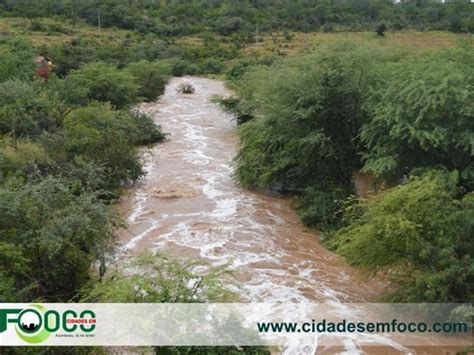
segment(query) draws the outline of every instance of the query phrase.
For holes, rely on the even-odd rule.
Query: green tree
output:
[[[31,286],[24,282],[24,279],[28,277],[29,272],[31,272],[30,265],[30,260],[25,257],[22,251],[18,250],[18,246],[12,243],[8,243],[0,240],[0,300],[3,302],[15,302],[13,301],[24,299],[30,290]]]
[[[152,101],[164,93],[165,87],[171,75],[171,64],[166,61],[153,62],[145,61],[141,61],[136,63],[132,63],[127,66],[127,70],[131,73],[136,80],[136,82],[139,86],[138,95],[148,101]]]
[[[35,75],[35,61],[34,63],[35,52],[31,44],[25,40],[15,39],[10,41],[7,46],[0,49],[0,82],[8,80],[23,80],[32,81]]]
[[[359,205],[352,204],[346,211],[345,219],[347,226],[336,233],[328,243],[340,254],[346,257],[350,263],[373,270],[384,270],[391,276],[393,284],[391,300],[403,302],[428,302],[439,303],[472,302],[474,293],[474,245],[471,240],[474,235],[474,196],[473,192],[465,194],[459,186],[459,173],[455,171],[449,174],[445,171],[434,170],[418,176],[412,176],[408,183],[389,190],[365,201],[361,201]]]
[[[229,291],[228,287],[223,282],[228,273],[225,267],[210,268],[204,263],[191,260],[185,261],[180,261],[165,254],[155,253],[144,253],[139,256],[130,260],[124,268],[137,268],[141,270],[140,274],[131,274],[124,270],[117,269],[109,272],[100,283],[96,283],[90,288],[85,288],[83,301],[90,302],[155,303],[182,303],[227,302],[237,300],[236,295]],[[153,347],[155,354],[233,354],[237,355],[244,354],[271,354],[266,347],[246,347],[228,346],[224,347],[198,346],[187,347]],[[198,270],[204,267],[203,272]]]
[[[278,184],[288,191],[300,191],[319,182],[325,183],[350,184],[352,169],[358,165],[358,130],[365,119],[362,103],[369,85],[373,80],[372,66],[380,55],[372,50],[346,43],[338,43],[320,54],[289,62],[277,67],[264,68],[248,73],[240,86],[244,92],[248,92],[247,86],[254,92],[243,96],[252,102],[259,117],[243,125],[241,129],[242,145],[238,156],[237,174],[244,184],[266,187]]]
[[[48,166],[50,162],[48,155],[41,145],[26,139],[21,139],[14,142],[12,138],[6,137],[0,140],[0,180],[5,177],[9,176],[11,174],[22,174],[25,176],[35,172],[38,167]]]
[[[136,82],[134,77],[129,72],[118,70],[114,65],[100,62],[83,65],[80,69],[72,71],[66,78],[65,89],[64,95],[66,100],[69,104],[77,106],[86,105],[92,101],[108,102],[117,108],[121,108],[129,106],[138,102],[138,98],[139,86]]]
[[[382,178],[399,178],[416,167],[442,165],[450,169],[459,169],[463,175],[472,175],[472,155],[474,151],[474,102],[471,97],[474,83],[474,59],[471,44],[466,47],[438,54],[431,58],[415,61],[409,60],[387,65],[378,85],[366,104],[371,118],[362,128],[361,137],[367,148],[364,158],[365,162],[364,170]]]
[[[203,272],[197,272],[196,267],[205,265],[201,262],[193,261],[180,261],[164,254],[144,253],[128,262],[127,267],[138,268],[142,271],[138,274],[130,274],[117,269],[108,273],[107,277],[98,284],[94,284],[92,289],[85,292],[85,301],[104,302],[141,303],[192,303],[209,301],[222,302],[230,301],[235,299],[235,295],[224,286],[222,278],[228,271],[224,268],[209,269]]]
[[[106,254],[112,252],[115,237],[112,230],[120,224],[118,218],[91,193],[73,194],[67,183],[60,179],[50,176],[40,181],[25,183],[17,179],[9,179],[0,189],[0,245],[1,263],[7,266],[0,274],[0,287],[9,287],[11,291],[0,294],[0,302],[15,302],[40,300],[53,302],[68,301],[75,297],[78,290],[90,279],[90,267],[97,261],[104,263]]]
[[[216,19],[214,26],[216,32],[222,35],[229,35],[235,32],[244,32],[250,30],[250,24],[246,21],[240,17],[232,17],[227,16],[221,17]]]
[[[131,130],[130,120],[122,119],[119,113],[113,110],[106,104],[94,104],[89,106],[76,109],[69,113],[64,122],[64,132],[57,136],[62,142],[65,151],[70,159],[76,156],[80,156],[105,169],[105,176],[110,189],[117,187],[122,182],[137,180],[143,173],[138,155],[135,146],[137,138],[137,132]],[[53,157],[55,151],[50,151]]]
[[[167,134],[163,133],[161,126],[156,124],[152,115],[135,110],[128,110],[126,111],[121,111],[118,116],[125,126],[126,126],[125,131],[133,145],[138,146],[155,144],[163,142],[166,138]]]
[[[384,36],[384,33],[386,29],[386,25],[384,23],[380,23],[376,25],[375,30],[376,34],[379,36]]]
[[[55,103],[47,97],[44,93],[40,93],[39,89],[30,83],[16,80],[8,80],[0,84],[0,134],[11,134],[15,144],[18,138],[23,137],[32,137],[40,135],[44,131],[52,131],[56,130],[60,123],[60,118],[57,111],[55,111]]]

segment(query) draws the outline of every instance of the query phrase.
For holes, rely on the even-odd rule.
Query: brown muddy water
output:
[[[318,234],[305,228],[299,221],[288,199],[265,195],[241,188],[232,176],[234,156],[238,147],[234,120],[210,101],[213,95],[230,95],[222,82],[198,77],[173,78],[159,102],[142,105],[141,110],[151,114],[169,135],[168,141],[143,152],[146,174],[142,181],[126,193],[118,208],[127,217],[129,228],[121,234],[122,258],[147,250],[164,251],[179,258],[200,258],[215,266],[227,264],[234,272],[243,302],[326,302],[341,303],[341,311],[350,312],[350,308],[342,302],[367,302],[383,292],[383,285],[375,280],[367,280],[338,257],[320,244]],[[178,93],[176,89],[183,81],[195,86],[195,93],[188,95]],[[345,342],[346,351],[358,349],[357,344]],[[314,353],[316,349],[306,349],[305,353]],[[395,346],[397,353],[404,348]]]
[[[337,256],[320,245],[318,235],[306,229],[299,221],[288,199],[270,196],[242,189],[232,176],[233,161],[238,143],[235,130],[235,121],[210,102],[213,95],[229,95],[228,91],[221,82],[203,78],[187,77],[173,79],[158,103],[147,104],[142,107],[143,111],[153,114],[157,123],[169,134],[169,141],[144,152],[146,176],[136,188],[131,189],[118,206],[127,216],[129,228],[122,236],[122,245],[131,254],[150,249],[165,251],[178,257],[197,258],[204,259],[214,265],[228,264],[233,269],[242,288],[241,292],[243,300],[259,302],[286,301],[322,301],[333,300],[360,302],[373,298],[381,289],[381,285],[373,281],[369,282],[348,266]],[[179,94],[176,89],[183,82],[191,83],[195,88],[195,94]]]

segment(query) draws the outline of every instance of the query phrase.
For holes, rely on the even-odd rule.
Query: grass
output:
[[[24,18],[0,18],[0,37],[7,37],[24,38],[29,40],[36,46],[40,46],[45,45],[49,46],[69,42],[72,38],[83,37],[93,39],[100,43],[108,44],[120,42],[128,36],[132,35],[131,31],[124,30],[113,28],[102,28],[100,32],[97,27],[91,26],[80,22],[75,24],[70,22],[59,21],[49,18],[41,18],[32,20]],[[33,22],[39,23],[47,28],[51,28],[51,30],[41,31],[34,31],[30,29]]]
[[[343,39],[361,43],[366,43],[388,48],[397,49],[408,55],[416,56],[436,49],[453,47],[461,39],[472,35],[435,31],[428,32],[410,31],[403,32],[387,32],[385,36],[381,37],[372,32],[338,32],[324,33],[320,32],[306,33],[291,33],[290,37],[285,38],[284,33],[274,33],[270,35],[262,35],[259,43],[247,44],[240,52],[237,58],[229,60],[227,64],[231,64],[239,58],[251,56],[255,57],[295,56],[299,54],[309,53],[318,50],[318,47],[330,42]],[[99,44],[115,45],[119,46],[124,39],[139,36],[131,31],[112,28],[102,28],[100,32],[97,27],[86,24],[82,22],[62,21],[50,18],[29,19],[21,18],[0,18],[0,40],[11,37],[29,39],[36,47],[57,45],[68,42],[75,38],[85,38]],[[200,48],[205,45],[201,36],[188,36],[168,39],[175,47]],[[223,48],[230,46],[228,39],[214,34],[214,39]],[[45,28],[38,30],[33,30],[35,22]]]
[[[320,32],[304,33],[291,33],[291,39],[286,39],[282,32],[270,35],[264,35],[260,37],[261,42],[257,44],[249,44],[243,50],[243,55],[295,55],[316,50],[320,45],[340,39],[347,39],[355,42],[370,43],[386,47],[394,47],[418,53],[440,48],[453,47],[459,39],[464,38],[470,35],[436,31],[427,32],[411,31],[403,32],[387,32],[384,37],[376,36],[374,32],[338,32],[324,33]],[[0,35],[29,38],[35,45],[48,45],[64,43],[71,40],[72,38],[85,36],[106,43],[117,43],[127,37],[133,35],[132,31],[110,28],[102,28],[100,32],[97,27],[91,26],[80,22],[76,23],[61,21],[49,18],[42,18],[33,20],[22,18],[0,18]],[[187,36],[175,39],[175,44],[193,47],[205,46],[202,38],[197,36]],[[63,30],[68,33],[61,33],[57,31],[31,31],[32,22],[37,22],[47,27],[55,27]],[[220,36],[214,35],[215,39],[221,43]]]
[[[427,50],[442,47],[453,47],[458,39],[470,35],[438,31],[423,32],[417,31],[387,32],[384,37],[377,37],[374,32],[343,32],[324,33],[320,32],[302,33],[297,32],[291,33],[291,40],[286,40],[282,32],[260,36],[260,43],[247,45],[246,51],[255,51],[259,52],[280,50],[287,54],[296,54],[302,51],[311,50],[322,44],[343,38],[358,42],[369,42],[390,47],[397,46],[403,48],[418,50]],[[74,23],[70,21],[61,21],[50,18],[27,19],[15,18],[0,18],[0,33],[7,34],[15,34],[31,38],[38,42],[34,44],[46,44],[52,42],[64,42],[73,37],[81,35],[89,35],[106,40],[113,38],[125,38],[131,31],[113,28],[102,28],[100,32],[97,27],[80,22]],[[54,25],[71,30],[72,34],[65,34],[54,32],[50,33],[31,31],[30,27],[33,22],[38,22],[46,26]],[[197,36],[184,36],[176,39],[176,43],[186,45],[198,47],[204,45],[202,38]],[[218,40],[222,37],[215,34],[214,38]]]
[[[262,37],[262,42],[257,44],[252,44],[243,51],[249,55],[255,55],[259,56],[275,54],[286,56],[291,56],[314,51],[320,46],[333,41],[344,39],[356,42],[372,44],[387,48],[391,48],[403,50],[415,54],[421,54],[436,49],[454,47],[461,38],[465,38],[470,35],[455,34],[448,32],[441,32],[435,31],[427,32],[408,31],[404,32],[388,32],[385,36],[381,37],[372,32],[342,32],[322,33],[318,32],[308,33],[293,33],[290,40],[284,38],[282,34]]]

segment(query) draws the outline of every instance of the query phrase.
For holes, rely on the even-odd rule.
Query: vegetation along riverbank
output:
[[[119,248],[117,232],[127,224],[114,207],[124,191],[143,179],[147,171],[141,151],[170,139],[152,114],[138,110],[139,104],[158,100],[173,77],[204,76],[224,81],[236,95],[219,99],[222,108],[235,117],[240,141],[234,164],[235,180],[246,189],[289,197],[304,224],[321,232],[322,243],[357,269],[383,276],[390,286],[382,301],[468,303],[474,301],[474,195],[473,134],[474,40],[474,4],[468,1],[439,2],[419,1],[264,1],[46,0],[0,0],[0,302],[201,302],[234,300],[236,295],[226,289],[221,277],[227,271],[218,268],[200,274],[194,262],[161,254],[147,254],[127,261],[131,268],[140,267],[147,272],[132,275],[122,272],[115,259]],[[156,353],[269,353],[268,348],[190,348],[151,349]],[[105,349],[76,348],[4,349],[0,353],[17,354],[97,353]],[[373,194],[356,196],[353,175],[361,171],[374,179]],[[148,293],[134,292],[137,284]],[[156,269],[165,271],[157,278]]]

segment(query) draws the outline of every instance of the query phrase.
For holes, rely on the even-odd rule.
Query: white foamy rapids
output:
[[[124,250],[152,248],[173,254],[175,250],[194,250],[212,266],[226,265],[244,277],[240,287],[228,286],[241,293],[243,300],[258,302],[297,302],[301,304],[301,318],[306,314],[304,304],[315,300],[335,303],[339,311],[347,317],[355,315],[357,311],[341,302],[350,300],[352,295],[330,287],[331,280],[350,285],[351,279],[342,269],[322,267],[326,257],[316,258],[310,244],[308,248],[295,242],[288,226],[297,225],[294,233],[300,235],[304,229],[279,214],[280,209],[286,202],[268,197],[264,200],[257,194],[242,189],[232,179],[232,161],[235,155],[237,142],[233,135],[235,124],[231,118],[209,101],[213,95],[230,95],[221,82],[195,77],[173,78],[159,103],[145,106],[141,109],[154,115],[156,121],[169,135],[169,141],[144,153],[146,176],[136,189],[128,219],[132,236],[123,246]],[[347,354],[360,353],[359,342],[384,345],[400,350],[406,350],[384,337],[352,334],[343,339]],[[318,344],[318,337],[311,338],[306,335],[293,344],[289,344],[285,351],[289,354],[314,354]],[[189,188],[192,193],[182,197],[164,198],[154,198],[151,192],[164,186],[172,186],[177,190],[184,187]],[[195,88],[195,93],[190,95],[179,94],[176,89],[183,82],[190,82]]]

